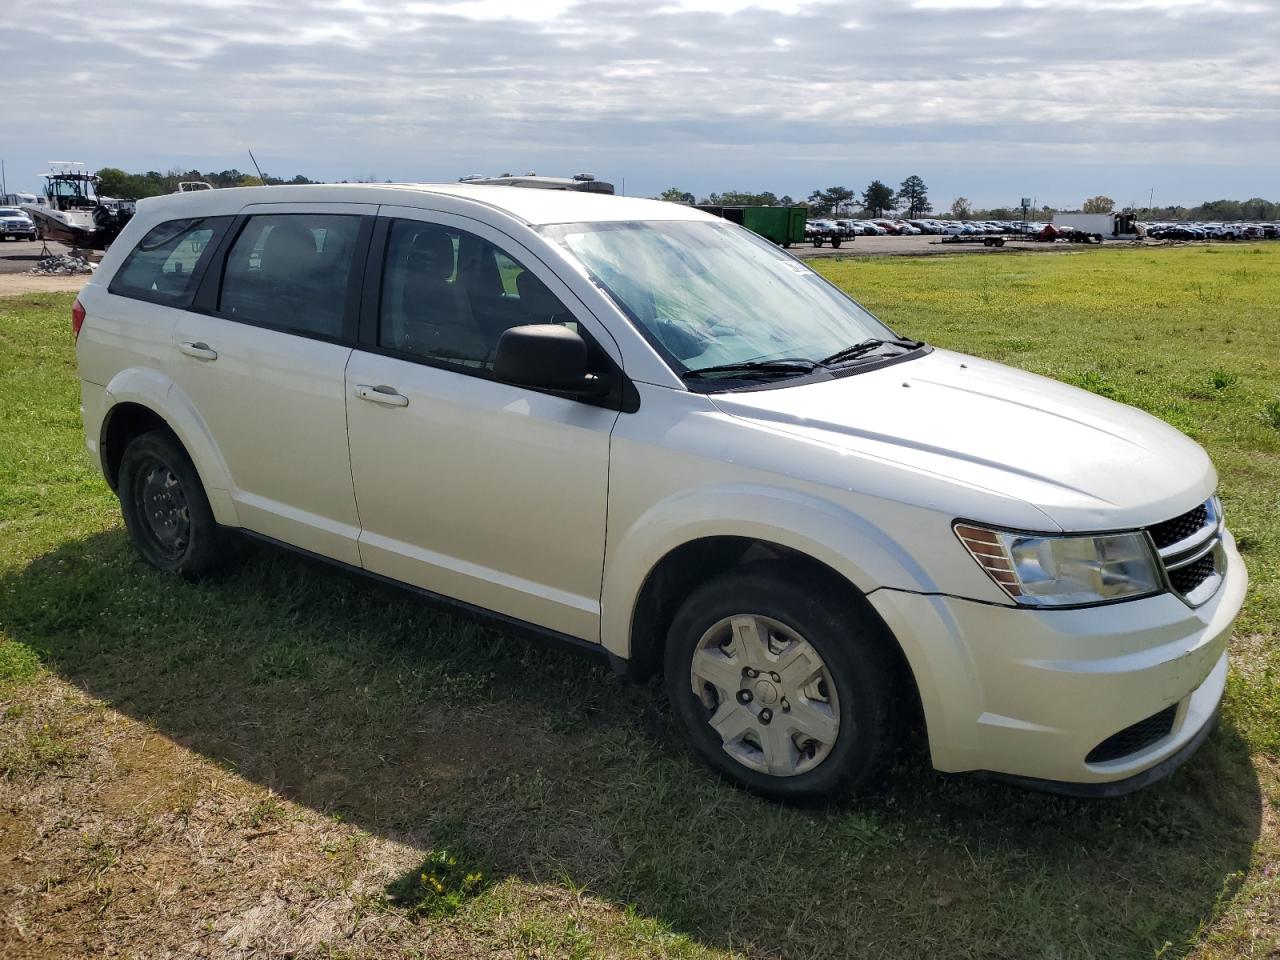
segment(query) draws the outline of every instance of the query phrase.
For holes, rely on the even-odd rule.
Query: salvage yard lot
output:
[[[421,600],[266,548],[250,547],[236,576],[201,587],[172,582],[137,561],[126,543],[115,501],[81,449],[68,293],[0,299],[0,957],[108,956],[914,957],[993,958],[1268,957],[1280,950],[1280,247],[1084,250],[1064,254],[826,260],[817,267],[905,334],[1024,367],[1142,407],[1193,435],[1216,459],[1226,511],[1252,573],[1250,596],[1236,633],[1224,721],[1202,751],[1171,780],[1122,800],[1080,803],[932,773],[917,749],[896,771],[887,796],[872,806],[803,811],[772,806],[719,784],[675,745],[675,725],[652,690],[622,687],[598,664],[440,611]]]

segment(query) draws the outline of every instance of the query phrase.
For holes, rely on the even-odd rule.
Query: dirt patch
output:
[[[1229,649],[1232,666],[1240,676],[1249,681],[1260,680],[1273,658],[1273,640],[1263,633],[1237,633],[1231,639]]]
[[[431,843],[421,836],[379,836],[248,782],[223,766],[53,677],[45,677],[5,703],[0,745],[16,756],[47,735],[74,736],[79,748],[73,762],[49,763],[38,753],[0,778],[0,955],[9,960],[39,960],[105,956],[219,958],[328,956],[338,946],[345,957],[428,955],[445,957],[511,955],[504,947],[515,917],[494,923],[494,941],[448,922],[414,921],[387,899],[388,884],[423,862]],[[527,725],[513,717],[491,735],[462,736],[442,722],[424,724],[421,752],[466,777],[483,773]],[[411,792],[421,781],[421,771],[407,768],[400,788]],[[538,890],[516,883],[509,896],[538,899]],[[611,922],[602,903],[598,923]]]
[[[0,274],[0,297],[11,296],[43,292],[62,292],[79,291],[90,278],[85,276],[43,276],[20,273]]]

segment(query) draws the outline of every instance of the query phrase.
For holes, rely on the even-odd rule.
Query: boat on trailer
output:
[[[43,196],[36,197],[35,202],[23,203],[22,208],[35,222],[39,239],[64,242],[74,247],[105,250],[132,217],[136,208],[134,201],[101,196],[98,192],[99,177],[82,169],[85,164],[78,162],[50,161],[51,172],[43,175],[45,181]]]

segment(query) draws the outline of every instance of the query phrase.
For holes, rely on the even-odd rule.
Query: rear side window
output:
[[[184,308],[190,305],[202,274],[216,243],[231,221],[231,216],[168,221],[153,228],[140,240],[111,281],[109,291],[113,294]]]
[[[282,214],[250,217],[227,256],[218,311],[227,318],[303,334],[339,339],[344,337],[348,291],[361,223],[360,216],[337,214]]]

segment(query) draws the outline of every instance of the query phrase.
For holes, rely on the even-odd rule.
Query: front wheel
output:
[[[233,552],[226,533],[216,523],[202,484],[191,460],[176,437],[166,431],[155,431],[138,436],[128,445],[121,460],[119,476],[119,494],[126,527],[137,550],[144,560],[159,569],[193,581],[221,571],[231,559]]]
[[[692,747],[710,766],[740,786],[772,799],[799,802],[836,799],[864,792],[874,787],[896,749],[903,715],[888,638],[869,610],[799,575],[778,561],[735,569],[702,585],[686,600],[671,625],[666,646],[665,679],[668,697]]]

